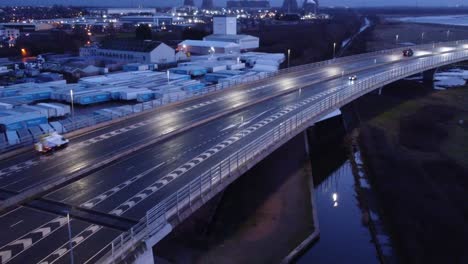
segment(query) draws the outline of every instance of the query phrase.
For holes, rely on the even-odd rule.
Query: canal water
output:
[[[315,189],[315,196],[320,229],[320,239],[303,255],[298,259],[297,263],[301,264],[312,263],[379,263],[375,246],[371,241],[371,235],[369,230],[361,221],[361,212],[356,197],[355,184],[350,161],[345,159],[339,166],[322,181],[316,184]],[[312,167],[315,165],[312,160]],[[320,175],[314,178],[320,178]]]

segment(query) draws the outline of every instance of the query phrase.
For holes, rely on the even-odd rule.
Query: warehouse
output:
[[[101,57],[127,63],[161,63],[161,64],[173,62],[175,61],[175,50],[162,42],[146,40],[109,40],[101,43],[101,46],[87,46],[80,49],[80,57]]]
[[[240,53],[240,45],[236,43],[219,41],[213,41],[191,40],[186,40],[178,44],[178,49],[193,54],[197,54],[202,55],[218,53],[225,54]]]
[[[259,48],[259,39],[260,38],[249,35],[229,35],[214,34],[207,36],[203,39],[206,41],[211,41],[228,42],[235,43],[239,45],[241,50],[243,51],[248,50]]]

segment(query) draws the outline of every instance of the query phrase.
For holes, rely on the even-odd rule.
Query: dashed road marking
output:
[[[76,144],[71,145],[67,148],[61,151],[60,155],[65,155],[65,154],[74,152],[80,148],[86,147],[90,145],[94,144],[127,132],[147,125],[153,123],[160,121],[160,116],[152,120],[143,121],[132,125],[109,132],[81,142]],[[42,156],[39,158],[29,160],[0,170],[0,177],[6,176],[10,176],[14,173],[17,173],[21,171],[37,165],[42,162],[57,158],[54,154],[47,156]],[[206,106],[229,98],[236,95],[226,95],[219,98],[206,101],[192,106],[186,107],[177,111],[179,113],[183,113]],[[262,86],[249,89],[239,92],[241,93],[248,93],[253,92],[266,87]]]
[[[252,133],[260,128],[289,113],[294,110],[306,105],[315,100],[315,96],[305,99],[300,102],[284,108],[284,109],[257,123],[235,134],[227,139],[204,152],[171,172],[164,177],[158,180],[135,195],[122,204],[113,209],[110,213],[119,216],[129,210],[155,192],[182,175],[213,155],[236,142],[242,138]],[[322,93],[327,94],[335,91],[332,89]],[[145,193],[145,196],[141,196],[142,193]]]
[[[21,223],[22,222],[24,221],[22,220],[19,221],[11,225],[10,224],[10,228],[11,228]]]
[[[125,188],[134,182],[148,174],[158,168],[164,165],[165,161],[131,178],[115,187],[112,188],[106,191],[100,195],[81,204],[82,207],[89,208],[87,209],[92,208],[103,201],[116,193],[121,190]]]

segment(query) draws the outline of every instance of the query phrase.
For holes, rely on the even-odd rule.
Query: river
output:
[[[375,247],[371,241],[371,235],[369,229],[361,223],[361,211],[356,198],[355,183],[351,168],[350,160],[346,160],[320,183],[315,186],[315,196],[320,229],[320,239],[302,256],[296,262],[300,264],[313,263],[378,263],[377,255]],[[314,166],[314,160],[311,165]]]

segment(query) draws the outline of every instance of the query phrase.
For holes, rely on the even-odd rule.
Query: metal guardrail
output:
[[[71,122],[64,124],[65,131],[58,132],[72,132],[76,130],[96,125],[100,123],[124,117],[130,115],[153,109],[161,106],[189,99],[193,97],[202,95],[216,91],[221,90],[238,85],[247,84],[252,85],[263,80],[281,75],[305,70],[309,70],[333,64],[342,63],[366,57],[385,54],[401,54],[401,51],[407,47],[398,48],[383,50],[332,59],[283,69],[277,71],[249,77],[248,79],[237,79],[229,82],[225,82],[205,87],[197,91],[183,95],[170,96],[166,96],[159,99],[133,105],[130,112],[122,112],[121,115],[101,116],[87,116],[76,118]],[[23,147],[30,146],[37,140],[32,136],[28,137],[24,137],[14,144],[4,143],[0,143],[0,153],[6,152]],[[468,43],[468,40],[460,40],[458,41],[446,42],[426,44],[415,46],[419,49],[433,49],[440,46],[450,46],[464,44]]]
[[[451,53],[441,54],[408,62],[405,66],[392,69],[358,81],[354,83],[346,83],[337,88],[326,91],[319,94],[322,98],[309,104],[307,108],[295,114],[256,138],[233,154],[218,163],[148,211],[145,217],[136,225],[127,232],[123,233],[106,246],[103,251],[107,251],[99,261],[99,263],[113,263],[120,260],[138,243],[147,239],[158,232],[171,220],[190,209],[193,204],[207,196],[225,183],[238,176],[240,171],[250,162],[261,154],[269,151],[274,146],[286,138],[291,137],[299,133],[324,114],[334,110],[375,89],[399,79],[407,77],[423,71],[468,59],[468,49]]]

